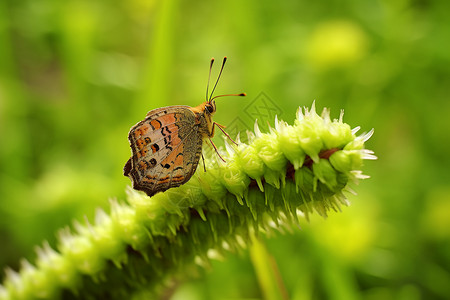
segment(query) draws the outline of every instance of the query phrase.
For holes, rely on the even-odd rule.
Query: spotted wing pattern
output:
[[[199,131],[199,125],[196,121],[196,116],[188,106],[171,106],[157,109],[149,112],[144,120],[136,124],[130,131],[128,137],[132,151],[132,156],[127,162],[124,168],[124,175],[130,177],[132,181],[134,189],[144,191],[147,195],[152,196],[158,192],[164,191],[170,188],[179,186],[187,182],[191,178],[197,167],[201,153],[202,145],[202,137]]]

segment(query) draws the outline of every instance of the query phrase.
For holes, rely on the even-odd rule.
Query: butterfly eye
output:
[[[210,104],[206,106],[206,108],[209,113],[213,113],[214,112],[214,108],[212,104]]]

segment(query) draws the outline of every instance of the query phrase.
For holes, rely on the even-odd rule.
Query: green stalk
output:
[[[314,106],[311,110],[299,111],[295,124],[291,126],[282,121],[275,121],[275,128],[269,133],[261,133],[256,125],[254,134],[249,134],[249,144],[240,143],[238,147],[226,144],[226,152],[221,153],[228,163],[211,158],[206,161],[206,173],[201,166],[187,184],[150,197],[130,189],[128,193],[128,204],[111,201],[111,212],[98,211],[94,224],[86,220],[85,224],[74,223],[75,232],[67,228],[60,230],[59,246],[54,250],[46,243],[37,250],[38,257],[34,265],[23,259],[21,271],[6,270],[7,277],[0,289],[0,299],[69,299],[73,298],[90,299],[123,299],[150,289],[155,293],[169,280],[183,275],[195,263],[202,265],[209,262],[211,249],[220,254],[241,249],[257,233],[273,232],[285,227],[295,227],[300,217],[316,212],[325,217],[330,210],[336,211],[348,203],[343,193],[348,189],[348,184],[367,177],[359,171],[363,159],[376,159],[372,151],[364,149],[364,143],[373,132],[356,136],[357,130],[342,122],[342,113],[339,120],[331,120],[325,108],[321,116],[317,115]]]
[[[289,298],[286,291],[281,277],[275,261],[266,248],[263,242],[255,236],[252,240],[252,244],[249,249],[251,259],[256,272],[259,284],[264,296],[264,299],[271,300],[285,300]]]

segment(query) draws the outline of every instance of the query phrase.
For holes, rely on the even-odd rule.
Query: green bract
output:
[[[157,194],[151,198],[142,193],[128,189],[128,205],[112,200],[110,214],[98,210],[95,223],[75,224],[75,233],[66,228],[60,231],[58,251],[54,250],[46,243],[37,250],[36,267],[25,260],[19,273],[8,268],[6,279],[0,289],[0,299],[71,298],[87,299],[92,298],[125,299],[145,288],[160,286],[165,280],[196,263],[201,265],[207,263],[211,256],[243,248],[252,235],[260,231],[269,232],[281,227],[295,224],[299,216],[306,216],[315,211],[324,217],[330,209],[337,210],[348,202],[343,193],[350,182],[366,178],[360,170],[363,159],[376,159],[372,151],[364,149],[364,143],[374,131],[359,136],[355,135],[359,128],[352,129],[342,121],[342,112],[338,120],[331,120],[326,108],[319,117],[313,105],[311,109],[299,110],[293,127],[282,121],[275,120],[275,127],[267,133],[261,133],[256,124],[254,133],[248,133],[250,144],[226,145],[226,151],[220,154],[226,159],[226,164],[212,157],[206,160],[206,173],[201,165],[191,180],[185,185]]]

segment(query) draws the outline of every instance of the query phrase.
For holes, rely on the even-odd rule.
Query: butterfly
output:
[[[223,70],[227,58],[224,57],[218,77],[210,95],[208,97],[208,91],[214,58],[211,59],[206,94],[206,101],[197,107],[183,106],[179,105],[159,108],[148,112],[145,118],[130,129],[128,138],[132,152],[132,156],[126,163],[123,170],[125,176],[130,177],[134,189],[144,191],[149,197],[173,187],[177,187],[187,182],[192,176],[197,168],[202,151],[203,140],[208,139],[221,159],[223,160],[211,139],[214,135],[215,125],[231,140],[229,136],[224,130],[225,126],[219,124],[213,121],[212,117],[216,111],[215,98],[227,96],[245,96],[245,93],[220,95],[212,97]]]

